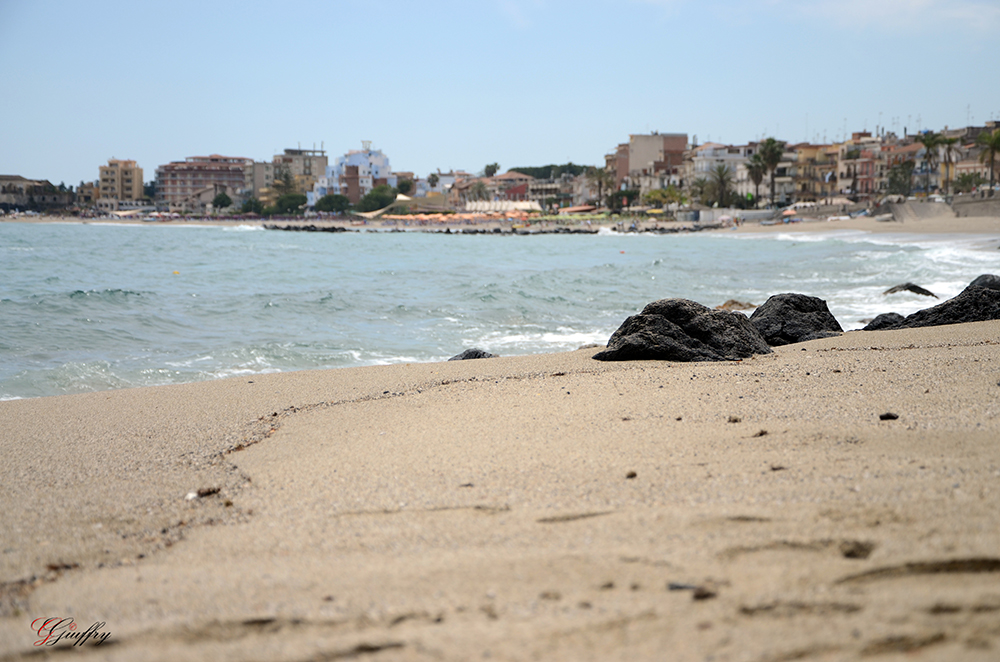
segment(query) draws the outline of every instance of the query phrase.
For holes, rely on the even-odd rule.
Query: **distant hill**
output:
[[[534,167],[514,167],[509,169],[509,171],[514,171],[540,179],[558,178],[563,174],[569,173],[576,176],[585,172],[590,166],[580,165],[570,162],[563,165],[557,165],[553,164],[549,165]]]

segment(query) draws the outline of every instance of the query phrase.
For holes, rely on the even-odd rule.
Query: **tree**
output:
[[[769,137],[759,146],[758,153],[761,157],[766,169],[770,174],[770,203],[772,207],[775,205],[775,176],[776,170],[783,157],[785,143]]]
[[[233,200],[224,192],[221,192],[215,196],[212,201],[212,207],[215,209],[221,209],[229,207],[233,204]]]
[[[375,211],[387,207],[395,201],[396,197],[396,191],[392,188],[385,184],[381,184],[373,189],[360,200],[356,207],[357,211],[366,212]]]
[[[532,167],[516,167],[508,169],[511,172],[517,172],[538,179],[556,178],[564,174],[569,174],[575,177],[581,174],[585,174],[592,168],[589,166],[580,165],[570,162],[560,165],[551,164],[542,166]]]
[[[888,191],[890,194],[907,196],[911,193],[912,187],[912,174],[915,164],[911,161],[904,161],[903,163],[891,166],[888,177]]]
[[[412,191],[413,187],[413,182],[410,180],[404,179],[397,182],[397,189],[400,194],[407,195]]]
[[[435,188],[440,180],[439,176],[435,173],[431,173],[427,179],[428,183],[431,188]]]
[[[759,187],[767,171],[767,167],[762,158],[759,152],[752,155],[746,164],[746,168],[750,179],[754,184],[755,188],[754,193],[754,200],[755,206],[759,198]]]
[[[961,193],[969,192],[987,182],[978,172],[975,173],[962,173],[954,180],[954,189]]]
[[[953,155],[957,153],[955,145],[958,141],[958,137],[947,138],[941,137],[939,142],[946,166],[946,184],[945,189],[947,193],[951,192],[950,180],[951,178],[951,170],[950,166],[952,162]]]
[[[686,200],[682,193],[673,185],[669,185],[667,188],[653,190],[643,196],[644,201],[648,204],[655,206],[661,207],[668,204],[674,203],[683,204]]]
[[[488,200],[490,196],[489,191],[485,183],[481,180],[476,180],[471,186],[469,190],[469,196],[473,201]]]
[[[484,170],[486,178],[493,177],[498,172],[500,168],[499,164],[494,162],[494,163],[486,165]]]
[[[621,190],[612,192],[608,197],[609,206],[613,209],[620,209],[624,206],[627,207],[640,198],[640,191],[635,189],[629,190]]]
[[[586,177],[589,183],[597,188],[597,195],[598,201],[603,199],[602,191],[606,188],[610,190],[614,187],[614,174],[607,168],[590,167],[586,172]]]
[[[289,193],[280,196],[273,206],[263,208],[261,212],[264,216],[298,214],[307,201],[307,197],[303,194],[299,193]]]
[[[294,179],[288,167],[284,166],[275,166],[274,179],[272,186],[279,197],[298,192]]]
[[[245,201],[241,207],[241,213],[245,214],[254,213],[258,214],[262,213],[264,208],[262,203],[257,198],[250,198]]]
[[[315,210],[321,212],[332,212],[341,213],[347,210],[350,206],[350,201],[346,196],[339,194],[328,194],[319,199],[314,206]]]
[[[710,181],[714,188],[715,198],[719,207],[725,207],[729,194],[729,189],[733,181],[733,177],[727,165],[723,164],[719,164],[710,171]]]
[[[710,182],[705,177],[697,177],[690,185],[690,191],[693,199],[697,199],[700,204],[705,204],[710,196],[711,188]]]
[[[930,176],[933,169],[934,161],[937,155],[937,149],[941,136],[931,131],[929,131],[916,137],[916,141],[921,143],[924,147],[925,155],[925,165],[926,169],[925,176],[925,183],[924,192],[930,194]]]
[[[989,164],[989,184],[991,188],[994,186],[995,180],[994,166],[998,152],[1000,152],[1000,127],[990,132],[983,132],[978,136],[977,141],[984,149],[980,156],[980,162]]]

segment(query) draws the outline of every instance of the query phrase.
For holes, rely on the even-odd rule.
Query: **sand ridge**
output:
[[[665,659],[770,660],[925,654],[938,659],[991,659],[1000,648],[1000,450],[1000,321],[905,331],[861,332],[776,349],[772,355],[725,363],[596,362],[593,348],[560,354],[265,375],[212,382],[0,403],[5,461],[2,472],[0,657],[12,660],[33,651],[30,621],[42,615],[70,615],[83,625],[103,621],[114,645],[85,650],[106,659]]]

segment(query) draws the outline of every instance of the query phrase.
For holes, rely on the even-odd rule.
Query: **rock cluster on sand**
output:
[[[673,298],[649,303],[640,314],[628,317],[608,341],[608,349],[595,355],[595,359],[606,361],[641,360],[695,361],[718,361],[744,359],[756,354],[766,354],[772,351],[747,317],[741,313],[713,310],[690,300]]]
[[[862,330],[902,329],[985,321],[1000,319],[1000,277],[988,273],[978,277],[964,290],[957,296],[933,307],[916,312],[906,317],[893,313],[882,314],[877,317]]]
[[[787,293],[772,296],[752,314],[750,321],[770,346],[777,346],[834,336],[842,333],[843,329],[831,313],[825,301],[821,299],[801,294]]]
[[[465,349],[461,354],[449,358],[448,361],[488,358],[494,358],[498,356],[481,349],[475,348]]]

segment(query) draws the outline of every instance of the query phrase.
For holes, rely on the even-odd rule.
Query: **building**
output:
[[[280,175],[281,170],[287,170],[292,176],[296,184],[297,190],[302,193],[307,193],[313,189],[319,178],[323,177],[328,166],[328,159],[324,149],[317,150],[291,149],[286,148],[282,154],[276,155],[272,158],[273,175]]]
[[[66,206],[72,203],[74,195],[63,187],[58,187],[46,180],[36,180],[28,179],[18,175],[0,175],[0,209],[5,211],[20,210],[39,210]]]
[[[180,162],[174,162],[158,167],[156,173],[156,201],[181,209],[187,209],[187,204],[192,200],[200,197],[205,189],[220,187],[224,190],[237,194],[248,187],[247,181],[253,181],[254,162],[250,159],[242,157],[231,157],[215,154],[208,156],[191,156]]]
[[[322,197],[332,194],[344,195],[352,204],[356,204],[375,187],[383,184],[395,188],[397,184],[397,176],[392,172],[388,157],[379,150],[371,148],[371,141],[362,141],[363,149],[350,151],[337,159],[333,166],[325,166],[325,176],[318,178],[311,191],[307,192],[308,205],[312,206]]]
[[[86,206],[88,207],[95,206],[100,196],[100,180],[92,182],[81,182],[77,188],[76,193],[76,202],[78,206]]]
[[[664,172],[670,175],[678,175],[683,164],[684,153],[688,146],[686,133],[662,134],[655,132],[651,134],[633,134],[629,135],[628,152],[628,175],[634,177],[641,175],[653,175]]]
[[[116,210],[124,203],[136,203],[143,200],[144,196],[143,185],[143,170],[139,168],[134,160],[109,159],[108,164],[100,167],[98,180],[99,192],[97,203],[97,207],[108,210]]]

